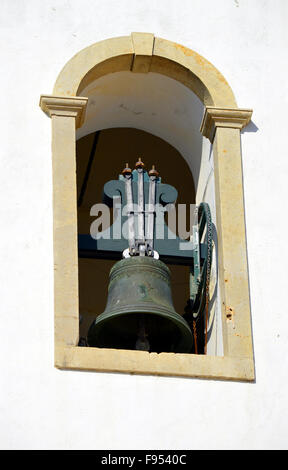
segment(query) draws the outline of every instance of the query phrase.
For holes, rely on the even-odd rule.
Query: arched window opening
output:
[[[92,45],[76,54],[65,66],[57,78],[52,95],[41,95],[40,105],[43,111],[52,118],[53,192],[54,207],[55,319],[55,364],[57,368],[103,371],[133,372],[137,373],[250,380],[254,380],[254,362],[252,342],[242,179],[240,132],[251,119],[252,110],[238,108],[234,95],[226,80],[211,63],[192,50],[148,33],[132,33],[131,36],[110,39]],[[82,167],[76,157],[76,139],[79,154],[81,145],[95,134],[121,131],[137,130],[161,139],[175,149],[185,161],[193,177],[196,206],[205,207],[207,203],[212,212],[209,233],[213,240],[213,256],[211,255],[211,274],[206,332],[208,343],[206,354],[149,354],[145,351],[131,351],[84,347],[79,347],[79,307],[78,214],[80,231],[85,219],[84,212],[77,214],[77,199],[80,208],[85,194],[85,162]]]
[[[105,183],[111,179],[117,179],[118,175],[122,170],[123,162],[130,162],[131,167],[135,162],[136,156],[141,155],[142,160],[148,169],[155,165],[159,171],[163,182],[168,183],[177,189],[178,194],[176,206],[176,215],[178,203],[182,205],[185,209],[186,230],[189,230],[190,220],[190,212],[186,209],[195,204],[195,193],[193,177],[187,163],[176,149],[158,137],[144,131],[132,128],[113,128],[95,132],[79,139],[76,146],[77,166],[78,236],[90,234],[91,223],[95,218],[91,217],[91,208],[96,203],[102,202],[102,193]],[[79,256],[79,303],[80,325],[80,343],[85,345],[88,329],[95,317],[104,311],[107,300],[109,273],[116,259],[108,259],[110,254],[106,254],[106,259],[100,259],[80,249]],[[168,265],[171,272],[171,286],[174,305],[176,312],[183,316],[189,295],[189,262],[184,265],[182,260],[175,260]],[[111,210],[110,215],[110,224],[112,223],[113,215]],[[121,258],[121,252],[117,258]],[[106,228],[101,226],[101,230]]]

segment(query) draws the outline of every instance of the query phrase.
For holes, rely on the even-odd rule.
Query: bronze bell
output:
[[[135,256],[121,260],[114,265],[110,272],[107,306],[104,312],[97,317],[90,327],[87,338],[89,346],[105,348],[142,350],[159,353],[163,352],[186,353],[192,352],[193,338],[191,330],[187,322],[175,311],[172,300],[170,282],[170,270],[161,260],[146,256]]]

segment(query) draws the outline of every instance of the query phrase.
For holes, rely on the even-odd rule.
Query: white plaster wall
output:
[[[0,160],[1,216],[0,249],[1,303],[0,446],[5,449],[88,449],[215,449],[287,448],[288,403],[287,356],[288,327],[286,294],[287,288],[286,212],[288,163],[286,153],[287,65],[286,54],[288,43],[287,33],[288,5],[287,0],[141,0],[94,0],[44,0],[2,0],[0,16],[1,68],[1,155]],[[40,94],[51,93],[55,78],[64,64],[78,51],[92,43],[110,37],[130,34],[131,31],[153,32],[156,36],[175,41],[195,50],[209,60],[222,72],[234,91],[239,106],[254,108],[253,122],[242,135],[244,182],[256,381],[252,384],[202,380],[59,371],[53,367],[53,269],[51,157],[50,147],[51,124],[38,106]]]

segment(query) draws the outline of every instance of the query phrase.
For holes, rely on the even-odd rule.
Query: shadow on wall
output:
[[[249,133],[254,133],[258,131],[259,129],[253,121],[249,121],[251,122],[240,132],[242,133],[251,132]]]

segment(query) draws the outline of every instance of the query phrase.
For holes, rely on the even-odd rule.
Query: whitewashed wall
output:
[[[286,220],[288,161],[286,153],[287,67],[287,36],[288,2],[284,0],[120,0],[43,0],[2,0],[0,12],[1,72],[1,131],[0,184],[1,191],[0,274],[1,341],[0,408],[0,447],[6,449],[88,449],[215,449],[288,448],[287,428],[288,414],[287,345],[288,341]],[[129,34],[133,31],[152,32],[157,36],[177,42],[200,53],[221,71],[234,91],[239,106],[254,108],[253,121],[242,135],[244,182],[253,332],[256,370],[256,381],[252,384],[202,380],[59,371],[53,367],[53,257],[52,236],[51,123],[38,106],[40,94],[52,93],[53,84],[62,66],[77,52],[90,44],[106,38]]]

